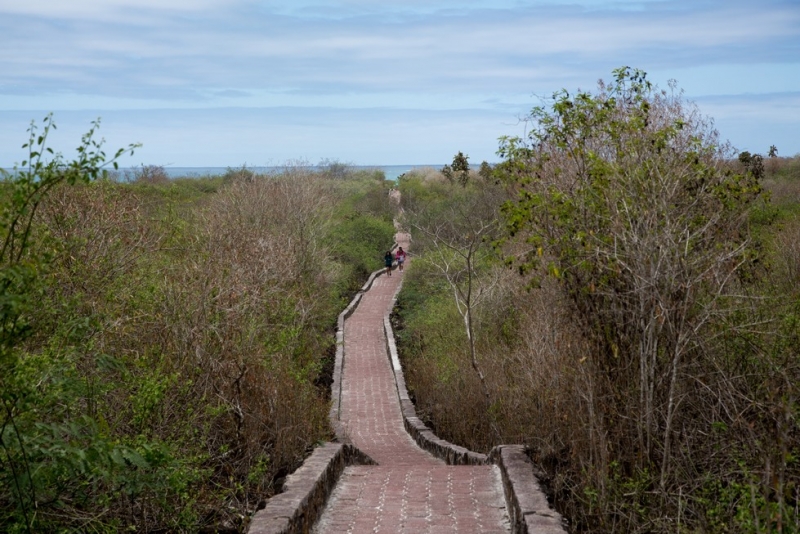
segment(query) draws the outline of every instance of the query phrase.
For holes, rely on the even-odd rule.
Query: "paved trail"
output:
[[[361,533],[421,534],[456,533],[508,533],[510,528],[504,500],[500,472],[496,466],[449,466],[418,447],[404,429],[400,406],[385,343],[382,318],[391,306],[404,274],[396,269],[391,276],[383,275],[377,278],[345,325],[345,353],[341,413],[341,418],[352,443],[377,462],[378,466],[352,466],[345,469],[314,532],[318,534]],[[400,234],[397,241],[405,250],[410,243]]]

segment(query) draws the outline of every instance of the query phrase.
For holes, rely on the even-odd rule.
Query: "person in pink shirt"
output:
[[[399,247],[395,255],[395,259],[396,259],[398,265],[399,271],[403,271],[404,267],[404,263],[406,258],[406,253],[403,249],[402,247]]]

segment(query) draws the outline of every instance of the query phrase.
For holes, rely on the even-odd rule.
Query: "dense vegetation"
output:
[[[500,443],[526,443],[559,511],[569,518],[573,532],[800,532],[800,408],[800,158],[779,158],[773,146],[769,157],[734,152],[675,87],[659,91],[637,70],[619,69],[612,83],[601,83],[596,92],[556,93],[550,107],[532,111],[528,137],[501,140],[502,161],[491,172],[465,173],[461,153],[441,175],[407,175],[399,182],[416,255],[398,302],[398,335],[407,378],[420,412],[442,437],[483,452]]]
[[[2,249],[0,276],[0,532],[75,531],[79,532],[240,530],[259,502],[277,490],[282,477],[296,468],[316,442],[331,438],[327,415],[336,317],[369,272],[380,267],[380,258],[393,237],[392,211],[382,173],[353,173],[339,165],[317,172],[296,166],[267,177],[237,168],[220,177],[172,180],[151,166],[117,181],[102,172],[107,158],[90,131],[72,162],[48,152],[49,118],[39,129],[32,125],[27,161],[0,183]]]
[[[556,93],[550,106],[533,109],[528,137],[501,140],[502,163],[473,172],[462,152],[440,171],[412,172],[398,180],[414,258],[398,302],[397,334],[418,412],[445,438],[483,452],[500,443],[525,443],[557,509],[569,518],[573,532],[799,532],[800,500],[800,159],[734,152],[674,87],[658,91],[638,70],[621,69],[595,92]],[[30,131],[26,161],[0,184],[0,532],[241,531],[250,515],[319,441],[331,438],[327,415],[336,316],[380,260],[392,237],[394,211],[381,173],[355,173],[336,161],[314,173],[302,165],[260,176],[243,167],[216,177],[171,180],[156,166],[116,176],[103,170],[133,146],[107,158],[92,126],[71,162],[47,150],[50,118]]]

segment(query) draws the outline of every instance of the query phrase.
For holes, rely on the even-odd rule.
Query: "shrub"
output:
[[[499,441],[527,443],[556,504],[578,532],[795,532],[800,524],[797,512],[800,441],[796,400],[800,381],[797,293],[792,242],[797,219],[789,202],[778,212],[761,194],[761,184],[752,172],[731,162],[731,151],[679,92],[655,90],[640,72],[620,68],[613,84],[601,84],[597,93],[555,94],[552,110],[534,109],[530,138],[506,138],[501,146],[505,160],[493,170],[518,199],[505,205],[509,236],[501,245],[522,277],[502,276],[478,315],[476,334],[492,404],[488,413],[472,409],[475,400],[448,384],[472,373],[456,342],[447,350],[435,340],[455,318],[443,311],[447,297],[409,274],[398,304],[408,327],[400,333],[409,384],[440,434],[479,450]],[[417,204],[442,194],[440,185],[408,181],[409,198]]]
[[[0,398],[3,404],[0,426],[0,531],[197,531],[204,528],[242,530],[259,502],[279,489],[283,477],[299,465],[315,443],[330,437],[325,367],[335,351],[333,330],[344,290],[354,283],[348,250],[335,259],[329,247],[331,229],[343,221],[333,215],[352,209],[345,179],[338,190],[319,174],[295,169],[274,176],[224,180],[208,179],[125,183],[87,180],[101,175],[102,151],[87,135],[79,161],[67,165],[56,156],[51,163],[35,160],[42,151],[31,148],[31,170],[5,177],[2,213],[6,243],[0,267]],[[383,239],[392,225],[365,215],[354,219],[349,229],[355,241]],[[31,147],[39,145],[32,131]]]

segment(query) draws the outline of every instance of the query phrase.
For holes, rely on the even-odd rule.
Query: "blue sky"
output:
[[[610,79],[612,69],[627,65],[645,70],[652,81],[665,88],[671,78],[737,149],[765,153],[773,143],[784,157],[800,153],[800,3],[796,0],[457,0],[12,0],[0,0],[0,166],[9,167],[23,159],[22,145],[30,121],[53,111],[58,128],[53,144],[68,157],[92,119],[100,118],[109,153],[134,141],[144,144],[124,165],[205,166],[259,166],[328,159],[362,165],[442,164],[460,150],[474,163],[497,160],[498,136],[524,134],[520,118],[557,89],[594,89],[599,78]]]

